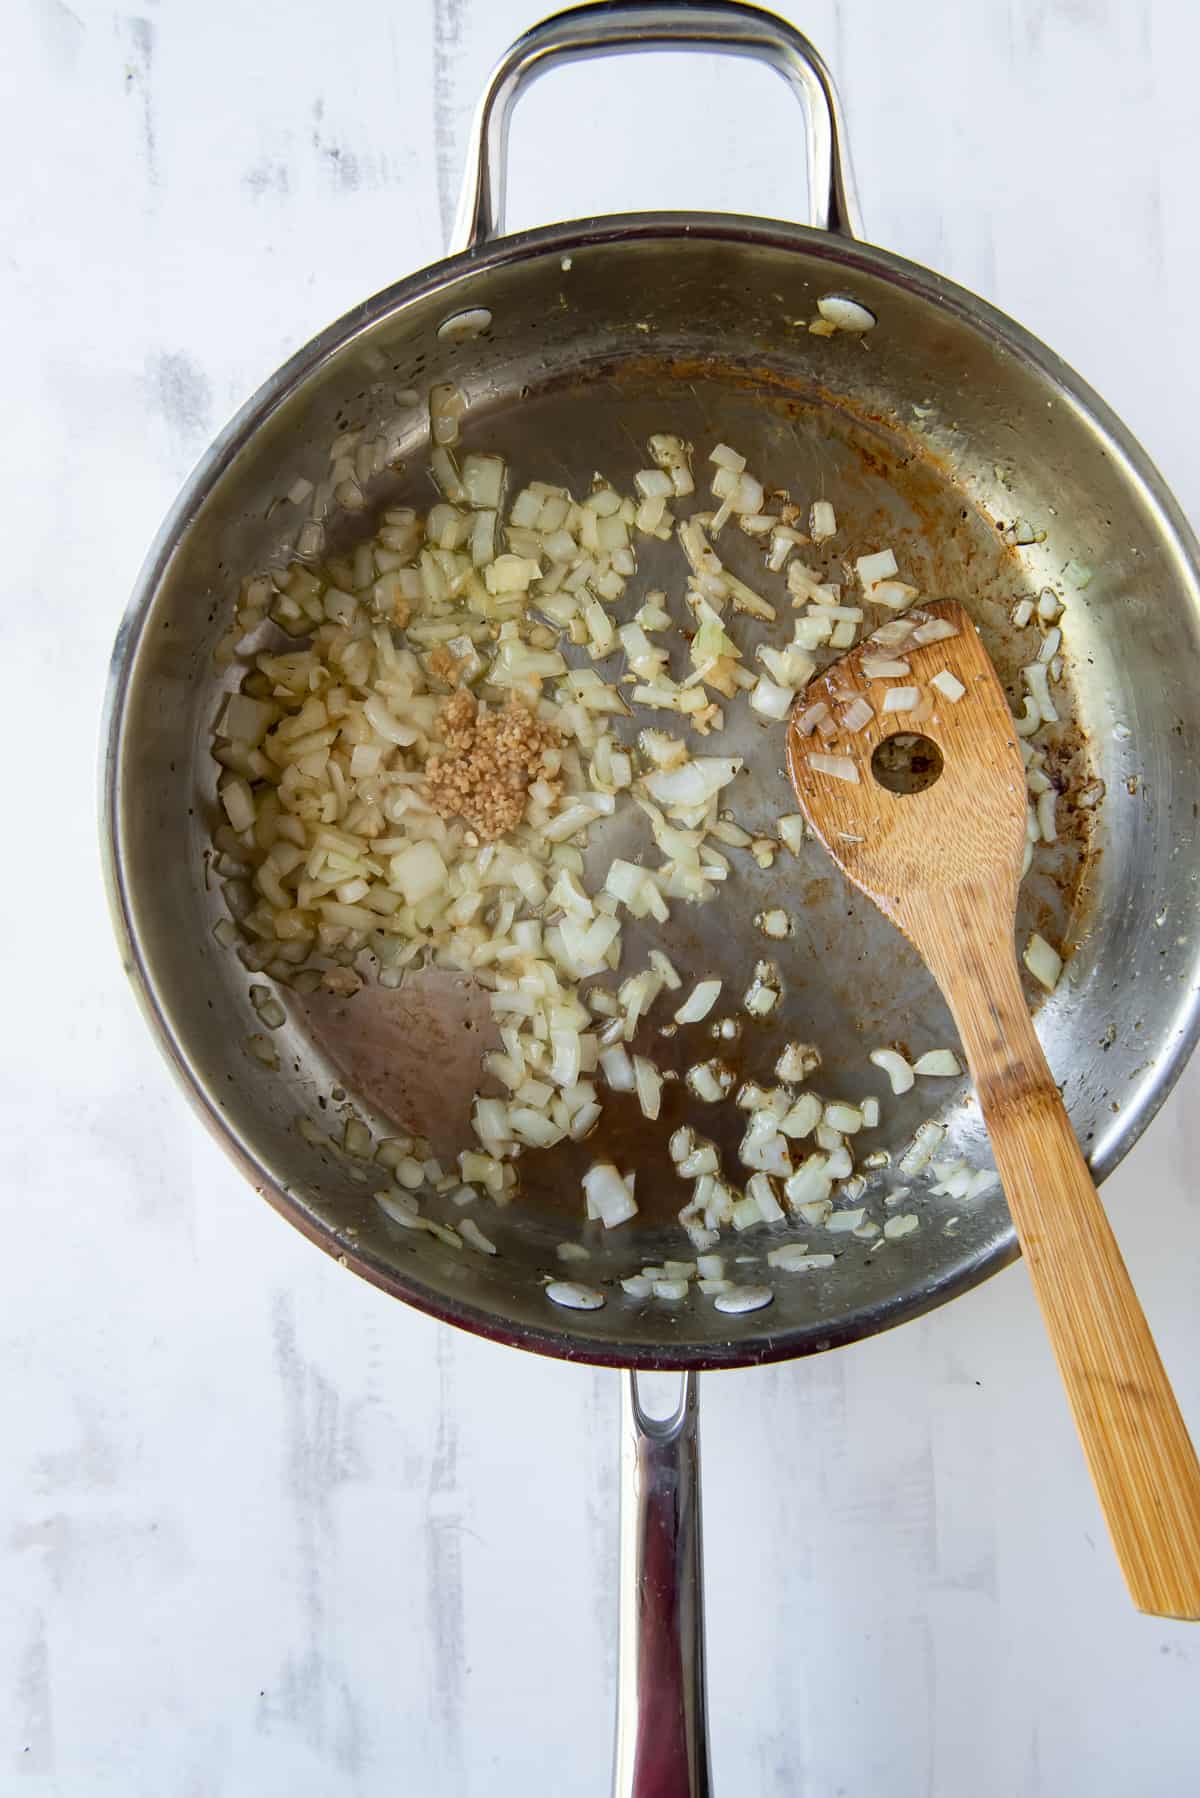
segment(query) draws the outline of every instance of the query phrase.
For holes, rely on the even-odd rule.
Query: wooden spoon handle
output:
[[[1111,1537],[1134,1603],[1143,1613],[1183,1619],[1200,1619],[1200,1466],[1148,1325],[1036,1035],[1022,991],[1009,928],[1003,940],[993,941],[944,985],[974,1077],[1002,1183]]]

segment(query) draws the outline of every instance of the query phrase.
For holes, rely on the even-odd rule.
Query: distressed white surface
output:
[[[548,1365],[450,1334],[341,1273],[257,1202],[195,1124],[163,1070],[122,984],[100,899],[91,770],[108,645],[145,546],[182,476],[224,417],[291,349],[357,298],[439,254],[473,97],[490,58],[529,20],[528,0],[367,0],[355,7],[169,0],[128,17],[90,0],[14,0],[5,16],[0,217],[6,328],[4,639],[9,753],[3,1059],[0,1488],[0,1790],[90,1798],[362,1798],[598,1794],[607,1789],[613,1692],[616,1376]],[[1129,1614],[1023,1280],[1017,1269],[927,1321],[817,1362],[708,1380],[704,1393],[711,1680],[716,1786],[723,1795],[888,1798],[1176,1798],[1197,1788],[1197,1634]],[[979,289],[1060,349],[1124,415],[1200,518],[1195,333],[1198,13],[1178,0],[1008,0],[1004,6],[816,0],[785,8],[823,46],[843,86],[870,235]],[[656,202],[793,212],[801,191],[799,130],[785,91],[751,68],[662,60],[564,73],[527,100],[513,140],[513,223]],[[1196,1071],[1106,1191],[1121,1240],[1191,1419],[1200,1420]]]

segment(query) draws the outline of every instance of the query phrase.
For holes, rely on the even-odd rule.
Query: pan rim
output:
[[[444,1297],[344,1240],[278,1184],[205,1087],[178,1036],[138,932],[126,866],[121,796],[129,688],[151,607],[181,541],[212,488],[253,435],[329,359],[410,303],[468,283],[494,269],[616,242],[685,239],[805,251],[843,272],[862,271],[935,305],[979,333],[992,348],[1034,366],[1095,429],[1145,496],[1159,529],[1200,590],[1200,544],[1154,462],[1107,403],[1056,353],[1009,316],[960,285],[886,249],[788,222],[735,215],[688,212],[649,212],[571,221],[514,234],[428,265],[350,309],[290,356],[239,409],[198,461],[154,537],[120,623],[108,671],[101,723],[99,815],[103,877],[124,968],[162,1053],[201,1118],[255,1190],[308,1239],[367,1281],[426,1314],[488,1339],[560,1359],[637,1369],[702,1370],[743,1367],[804,1356],[850,1343],[917,1317],[966,1292],[1018,1257],[1013,1231],[973,1259],[956,1264],[917,1292],[851,1308],[834,1323],[802,1325],[777,1335],[766,1329],[737,1340],[635,1347],[577,1335],[548,1317],[545,1326],[504,1321],[484,1309]],[[1174,1087],[1200,1034],[1200,942],[1180,998],[1144,1081],[1090,1160],[1097,1183],[1104,1179],[1137,1142]]]

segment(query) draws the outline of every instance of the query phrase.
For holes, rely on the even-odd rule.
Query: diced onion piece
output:
[[[800,736],[809,736],[825,720],[830,717],[828,705],[820,700],[802,710],[793,720],[793,728]]]
[[[785,1082],[798,1083],[820,1068],[822,1060],[820,1053],[815,1045],[792,1040],[785,1047],[775,1065],[776,1077]]]
[[[778,969],[769,960],[756,963],[753,980],[743,999],[744,1008],[754,1017],[767,1017],[779,1004],[782,994]]]
[[[902,1173],[909,1174],[920,1172],[932,1159],[946,1135],[946,1127],[932,1120],[926,1120],[917,1129],[910,1147],[900,1159],[899,1168]]]
[[[793,702],[793,692],[788,688],[780,686],[765,675],[760,675],[750,695],[750,707],[761,716],[773,721],[781,721],[787,714]],[[872,715],[868,706],[868,716]]]
[[[713,1008],[722,989],[722,982],[718,980],[704,980],[698,982],[682,1005],[675,1011],[674,1018],[675,1024],[688,1024],[702,1021]]]
[[[733,1204],[731,1221],[734,1230],[740,1233],[765,1221],[755,1197],[748,1194]],[[754,1176],[759,1179],[767,1176]]]
[[[911,710],[918,704],[920,695],[919,687],[911,686],[897,686],[887,690],[884,695],[881,709],[884,714]]]
[[[786,1272],[814,1271],[835,1265],[835,1256],[827,1253],[810,1254],[805,1244],[784,1244],[767,1252],[767,1264]]]
[[[596,1289],[576,1282],[555,1280],[545,1286],[545,1295],[551,1302],[562,1307],[579,1310],[593,1310],[601,1308],[605,1302],[604,1294]]]
[[[807,758],[809,767],[814,771],[851,784],[858,784],[860,779],[857,766],[852,757],[818,753],[811,753]]]
[[[1050,724],[1058,722],[1058,713],[1050,696],[1048,670],[1044,664],[1036,662],[1023,668],[1022,673],[1027,686],[1032,703],[1036,708],[1043,722]]]
[[[254,825],[257,815],[257,808],[247,781],[241,778],[236,778],[225,783],[221,789],[220,798],[231,828],[239,834]]]
[[[624,1179],[612,1163],[603,1162],[594,1164],[584,1175],[582,1183],[587,1203],[588,1215],[599,1219],[607,1229],[614,1228],[635,1216],[638,1208],[631,1189],[631,1182]]]
[[[809,533],[814,543],[823,541],[836,534],[837,526],[834,508],[828,500],[819,500],[811,503],[809,519]]]
[[[1037,819],[1041,840],[1050,843],[1057,840],[1056,808],[1057,794],[1053,788],[1048,788],[1038,796],[1036,808]]]
[[[958,1077],[962,1071],[959,1061],[953,1052],[947,1049],[938,1049],[925,1052],[913,1065],[913,1070],[917,1075],[931,1077]]]
[[[856,694],[854,698],[845,706],[840,715],[840,721],[843,728],[853,734],[857,733],[874,719],[874,711],[870,703],[864,696]]]
[[[747,1183],[746,1192],[747,1198],[753,1200],[757,1206],[759,1215],[762,1221],[769,1223],[781,1221],[785,1214],[778,1200],[772,1180],[765,1172],[755,1172]]]
[[[832,1184],[832,1178],[828,1170],[828,1157],[824,1153],[818,1152],[809,1156],[786,1182],[784,1188],[785,1196],[793,1209],[803,1212],[806,1206],[823,1205],[829,1200]]]
[[[480,1252],[493,1256],[498,1254],[497,1247],[470,1217],[461,1220],[457,1227],[464,1241]]]
[[[734,1073],[718,1059],[692,1065],[688,1070],[686,1076],[687,1085],[694,1095],[704,1103],[716,1103],[727,1095],[734,1083]]]
[[[407,904],[416,906],[445,886],[448,870],[437,845],[430,840],[414,842],[390,858],[390,877],[392,886],[402,894]]]
[[[932,677],[931,684],[951,702],[957,702],[962,698],[966,691],[965,685],[949,670],[943,669]]]
[[[883,1229],[884,1237],[890,1241],[898,1240],[915,1232],[919,1227],[919,1217],[915,1214],[909,1213],[891,1217],[886,1220]]]
[[[636,1093],[643,1115],[650,1120],[656,1120],[660,1114],[662,1083],[662,1075],[655,1065],[646,1057],[634,1056],[633,1061]]]
[[[871,1051],[868,1059],[885,1072],[889,1080],[893,1094],[898,1096],[910,1090],[914,1084],[914,1076],[913,1069],[899,1052],[886,1048]]]
[[[599,1058],[599,1064],[607,1082],[614,1091],[631,1092],[635,1090],[636,1080],[634,1065],[623,1043],[619,1042],[601,1051]]]
[[[798,855],[805,839],[806,831],[805,820],[801,814],[789,814],[778,818],[778,826],[781,839],[793,855]]]
[[[657,948],[650,951],[649,960],[651,968],[669,990],[678,990],[682,984],[681,978],[664,952]]]
[[[1022,959],[1032,975],[1048,992],[1054,992],[1064,964],[1062,957],[1039,933],[1033,932],[1030,937],[1023,953]]]
[[[709,460],[720,469],[728,470],[739,476],[746,467],[746,458],[724,443],[718,443],[710,453]]]
[[[700,757],[693,759],[681,767],[654,771],[645,777],[644,784],[650,796],[669,811],[681,808],[704,807],[715,794],[732,780],[742,765],[741,758]]]
[[[864,655],[859,665],[862,673],[866,679],[896,678],[910,674],[910,666],[906,661],[880,656]]]
[[[762,1173],[786,1179],[793,1171],[787,1140],[769,1114],[755,1114],[739,1146],[738,1156],[743,1166]]]
[[[677,1164],[679,1175],[685,1179],[697,1179],[706,1174],[714,1175],[719,1172],[719,1159],[715,1147],[710,1143],[701,1143]]]
[[[856,558],[855,569],[864,591],[869,594],[871,588],[877,583],[898,575],[898,566],[894,552],[889,548],[872,553]]]
[[[863,1208],[854,1208],[832,1213],[826,1221],[825,1228],[831,1233],[850,1233],[861,1226],[865,1214]]]
[[[946,619],[933,617],[925,620],[917,624],[912,633],[914,643],[918,646],[928,646],[936,642],[949,640],[959,635],[958,627]]]
[[[681,1279],[658,1279],[653,1282],[653,1296],[661,1300],[672,1302],[679,1302],[687,1297],[689,1281]]]

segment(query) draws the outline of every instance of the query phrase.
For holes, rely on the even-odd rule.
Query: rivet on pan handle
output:
[[[616,1],[573,8],[546,19],[516,40],[497,65],[481,98],[474,121],[460,202],[450,247],[452,252],[464,252],[503,233],[509,124],[516,99],[532,81],[555,66],[592,57],[635,52],[692,50],[748,57],[763,62],[786,80],[805,110],[810,199],[808,224],[849,238],[863,235],[840,105],[832,77],[814,46],[789,23],[763,10],[728,0],[710,0],[705,4],[651,4]]]
[[[684,1375],[680,1399],[670,1417],[649,1417],[639,1397],[637,1373],[630,1372],[623,1383],[621,1438],[620,1608],[617,1725],[613,1798],[709,1798],[702,1585],[697,1375]]]

